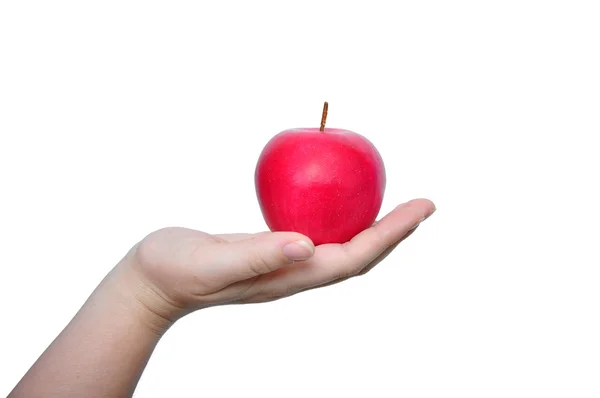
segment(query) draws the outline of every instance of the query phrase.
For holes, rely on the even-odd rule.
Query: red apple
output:
[[[267,225],[271,231],[292,231],[301,233],[312,239],[315,245],[330,243],[344,243],[374,223],[381,207],[386,183],[385,168],[380,154],[370,141],[361,135],[347,130],[327,128],[303,128],[283,131],[271,139],[261,153],[255,171],[256,192],[262,213]]]

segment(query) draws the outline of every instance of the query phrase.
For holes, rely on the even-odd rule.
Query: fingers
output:
[[[270,275],[262,282],[268,284],[267,290],[274,290],[274,296],[293,293],[313,287],[323,285],[341,279],[345,279],[357,275],[375,261],[380,261],[393,250],[392,246],[399,241],[420,223],[435,211],[435,207],[431,201],[424,199],[417,199],[399,206],[370,228],[360,233],[348,243],[341,245],[324,245],[317,247],[315,256],[307,261],[295,264]]]
[[[367,273],[377,265],[381,262],[395,250],[398,245],[404,241],[414,233],[418,227],[418,226],[408,231],[406,235],[389,247],[373,261],[360,271],[358,275],[363,275]]]
[[[359,265],[361,269],[375,259],[388,248],[431,215],[435,211],[435,207],[433,203],[426,199],[416,199],[399,206],[372,227],[360,233],[349,242],[344,245],[345,250],[347,254],[347,263]]]
[[[374,260],[361,270],[357,275],[363,275],[367,273],[391,254],[395,250],[398,245],[404,241],[413,234],[417,228],[410,229],[406,235],[389,247]],[[326,287],[337,284],[346,280],[350,278],[350,276],[341,279],[337,279],[324,284],[311,287],[304,290],[306,291],[319,288]]]
[[[215,287],[224,287],[233,283],[269,273],[294,262],[311,258],[314,253],[314,245],[308,237],[293,232],[258,233],[245,239],[225,239],[206,248],[202,253],[198,253],[198,257],[202,263],[199,269],[205,279],[212,281]]]

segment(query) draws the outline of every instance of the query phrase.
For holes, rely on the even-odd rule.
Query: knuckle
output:
[[[248,257],[248,265],[252,272],[257,275],[261,275],[272,271],[276,268],[272,263],[262,252],[258,251],[252,251]]]

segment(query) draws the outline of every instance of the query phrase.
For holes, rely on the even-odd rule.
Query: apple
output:
[[[255,170],[255,184],[257,197],[264,220],[271,231],[293,231],[309,236],[315,245],[330,243],[344,243],[373,224],[381,208],[386,182],[385,166],[379,152],[371,142],[363,136],[348,130],[324,127],[328,106],[326,102],[320,128],[296,128],[283,131],[273,137],[266,145],[260,155]]]

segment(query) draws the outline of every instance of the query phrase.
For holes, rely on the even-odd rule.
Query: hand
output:
[[[131,252],[124,263],[133,270],[137,280],[138,299],[151,311],[172,322],[188,313],[198,309],[217,305],[265,302],[292,295],[302,291],[333,284],[367,272],[391,253],[400,242],[411,234],[417,226],[436,210],[431,200],[417,199],[399,206],[379,221],[344,244],[324,244],[315,248],[309,237],[293,232],[266,232],[255,234],[236,234],[214,235],[183,228],[167,228],[154,232],[141,241]]]

